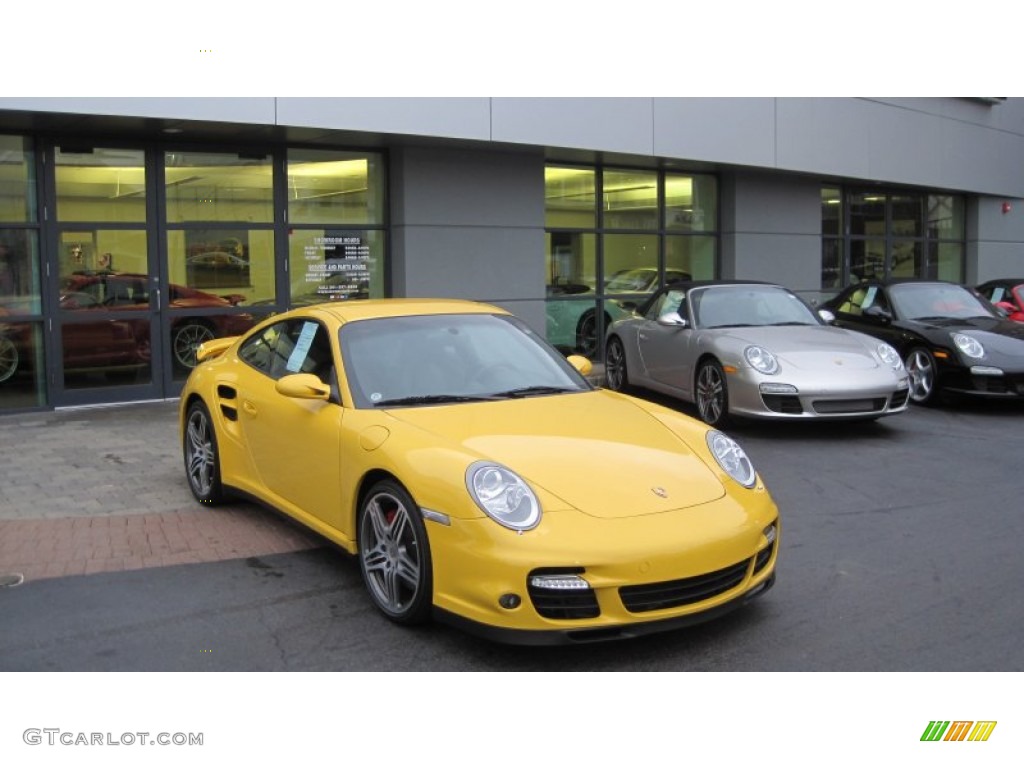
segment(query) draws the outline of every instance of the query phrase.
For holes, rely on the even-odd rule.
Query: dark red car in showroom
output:
[[[63,365],[67,371],[98,369],[112,372],[136,369],[149,364],[152,353],[149,316],[140,314],[150,307],[149,279],[146,275],[125,273],[75,273],[64,280],[60,298],[61,309],[68,311],[69,321],[62,323]],[[238,294],[219,296],[181,285],[170,284],[168,306],[172,311],[170,337],[173,362],[178,370],[189,371],[196,365],[196,350],[202,342],[218,337],[238,335],[249,329],[255,321],[251,313],[207,314],[207,310],[237,306],[246,298]],[[31,359],[35,345],[30,337],[31,324],[4,324],[0,321],[0,382],[10,378]],[[100,321],[76,322],[74,313],[80,311],[86,317],[94,313],[113,314]],[[0,319],[12,313],[0,306]],[[123,319],[115,316],[124,313]]]

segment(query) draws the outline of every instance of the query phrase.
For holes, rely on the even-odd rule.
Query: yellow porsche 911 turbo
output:
[[[773,585],[780,532],[778,509],[741,447],[733,439],[679,412],[589,384],[586,358],[565,358],[521,321],[499,307],[457,300],[384,299],[313,305],[272,316],[242,336],[205,342],[181,396],[180,422],[185,468],[192,493],[203,504],[216,504],[237,493],[281,510],[357,557],[369,596],[385,617],[405,625],[437,618],[499,641],[521,644],[559,644],[629,637],[703,621],[742,605]]]

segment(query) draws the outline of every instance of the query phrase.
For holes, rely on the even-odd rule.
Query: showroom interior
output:
[[[269,314],[320,301],[434,295],[492,302],[516,313],[562,351],[601,359],[601,339],[607,324],[665,283],[677,279],[737,278],[778,281],[817,303],[858,279],[886,275],[972,282],[1024,274],[1024,107],[1014,98],[725,98],[547,99],[255,98],[0,98],[0,413],[175,398],[195,361],[195,349],[203,340],[242,332]]]

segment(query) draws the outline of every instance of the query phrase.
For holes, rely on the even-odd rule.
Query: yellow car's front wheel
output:
[[[376,483],[365,496],[360,507],[359,520],[359,560],[365,584],[374,603],[390,619],[401,624],[421,623],[430,616],[432,605],[432,567],[428,540],[419,508],[404,489],[394,480],[383,480]]]

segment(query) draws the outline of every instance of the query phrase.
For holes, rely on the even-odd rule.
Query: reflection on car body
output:
[[[828,326],[803,300],[783,286],[751,282],[706,281],[677,283],[659,291],[631,317],[613,323],[606,339],[606,377],[609,387],[620,391],[634,384],[694,403],[701,418],[710,425],[724,425],[734,416],[775,419],[873,419],[907,409],[908,380],[898,355],[892,348],[865,335]]]
[[[780,532],[777,508],[741,447],[726,435],[678,412],[590,385],[582,374],[591,367],[583,357],[565,358],[514,316],[497,307],[465,301],[390,299],[329,303],[300,308],[269,318],[238,339],[221,339],[206,344],[181,396],[180,427],[185,468],[192,493],[204,504],[221,502],[236,490],[283,511],[357,556],[371,602],[389,619],[406,625],[437,617],[489,637],[522,644],[583,642],[633,636],[702,621],[743,604],[773,584]]]

